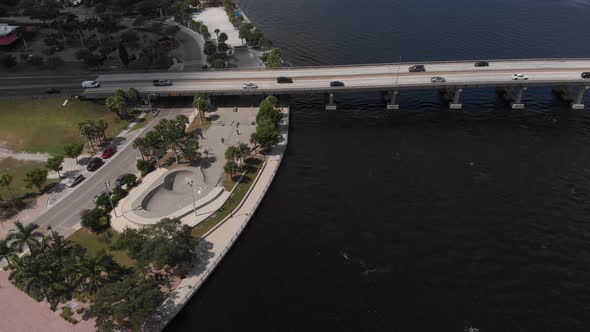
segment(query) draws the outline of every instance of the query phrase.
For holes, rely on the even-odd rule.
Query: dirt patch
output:
[[[0,141],[0,159],[11,158],[17,160],[26,161],[30,161],[45,162],[51,156],[47,153],[35,153],[15,152],[9,148],[8,142],[4,141]]]

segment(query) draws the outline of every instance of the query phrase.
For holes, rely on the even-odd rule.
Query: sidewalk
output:
[[[229,216],[215,228],[203,237],[199,244],[198,251],[200,255],[199,262],[188,275],[170,295],[160,307],[160,313],[156,320],[155,325],[147,327],[146,330],[153,331],[162,331],[166,326],[198,290],[229,250],[248,223],[265,195],[281,163],[288,141],[289,111],[287,107],[283,112],[285,116],[279,126],[279,132],[284,138],[271,152],[249,191],[242,202],[234,212],[233,217]]]

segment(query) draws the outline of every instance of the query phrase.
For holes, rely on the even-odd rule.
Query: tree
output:
[[[223,53],[227,52],[230,48],[229,47],[226,43],[222,42],[220,42],[219,44],[218,42],[217,48],[219,52],[223,52]]]
[[[215,29],[214,32],[216,35],[217,40],[219,37],[220,31],[221,33],[220,29]]]
[[[39,239],[44,235],[36,230],[40,227],[38,225],[33,223],[25,225],[18,221],[15,224],[16,229],[14,233],[10,233],[6,238],[10,241],[14,241],[15,248],[22,251],[25,244],[33,255],[34,246],[39,243]]]
[[[252,28],[253,30],[253,25],[249,23],[245,23],[241,25],[239,31],[239,37],[242,41],[243,42],[245,40],[249,40],[251,33]]]
[[[55,70],[58,68],[62,67],[65,63],[65,62],[61,57],[57,56],[52,56],[54,57],[49,57],[46,62],[47,67],[51,70]]]
[[[142,137],[138,137],[133,140],[132,144],[133,148],[137,149],[140,153],[142,160],[145,160],[145,156],[149,154],[148,153],[149,148],[147,143],[148,143],[146,139]]]
[[[137,42],[139,39],[138,33],[132,29],[129,29],[121,33],[121,41],[125,43],[133,44]]]
[[[217,47],[214,43],[210,41],[206,41],[204,45],[203,51],[205,55],[214,55],[217,51]]]
[[[122,63],[127,67],[129,63],[129,55],[124,45],[121,43],[119,46],[118,50],[119,52],[119,56]]]
[[[87,209],[83,210],[80,214],[81,220],[81,225],[87,228],[93,232],[96,232],[105,228],[109,226],[108,221],[108,217],[106,217],[104,209],[96,208],[91,209]],[[107,218],[106,223],[103,217]]]
[[[13,179],[13,176],[7,173],[4,173],[0,175],[0,187],[8,191],[11,197],[13,197],[13,195],[12,191],[10,187],[12,183]]]
[[[203,95],[202,93],[195,96],[194,95],[193,103],[193,107],[197,109],[199,113],[200,118],[204,117],[204,113],[207,109],[208,105],[208,98],[204,93]]]
[[[238,166],[236,162],[232,160],[228,160],[224,166],[224,170],[227,174],[228,172],[233,179],[234,174],[238,171]]]
[[[123,119],[128,119],[127,106],[124,91],[122,95],[117,93],[113,96],[107,98],[105,104],[108,110],[115,113]]]
[[[220,69],[225,68],[226,63],[225,60],[221,59],[216,59],[213,63],[213,67],[217,69]]]
[[[90,309],[90,315],[95,318],[97,331],[122,331],[126,330],[139,331],[148,319],[152,317],[163,300],[163,296],[156,281],[151,277],[146,277],[136,274],[134,276],[112,283],[106,285],[98,290],[95,300]]]
[[[179,115],[173,120],[163,119],[154,128],[168,147],[171,148],[175,156],[176,165],[179,163],[178,152],[182,139],[186,137],[185,127],[188,122],[188,118],[183,115]]]
[[[138,90],[134,88],[129,88],[127,92],[125,97],[129,104],[134,105],[136,105],[140,98],[140,94]]]
[[[84,148],[84,145],[79,143],[74,143],[64,146],[64,153],[66,157],[73,158],[75,159],[76,163],[78,163],[78,159],[77,159],[81,154]]]
[[[176,25],[174,25],[166,28],[164,32],[166,35],[174,37],[180,30],[180,27]]]
[[[274,48],[266,58],[266,66],[270,68],[276,68],[282,66],[281,53],[280,49],[276,48]]]
[[[145,176],[146,175],[155,169],[155,166],[153,162],[138,159],[136,163],[136,165],[137,169],[141,172],[141,176]]]
[[[25,181],[26,183],[26,187],[29,188],[36,187],[41,193],[43,187],[46,182],[48,174],[47,170],[36,168],[26,173]]]
[[[239,152],[237,147],[235,146],[230,146],[228,147],[227,147],[225,152],[224,155],[226,160],[231,161],[237,161],[239,158]]]
[[[258,40],[258,44],[266,51],[270,51],[272,48],[273,44],[272,40],[266,37],[267,36],[263,36]]]
[[[270,102],[271,103],[273,107],[277,107],[276,106],[278,102],[278,98],[276,96],[270,95],[268,97],[267,95],[266,101]]]
[[[198,151],[199,147],[198,141],[196,139],[192,138],[187,138],[182,144],[181,150],[184,158],[190,161],[190,162],[194,162],[198,157],[199,155]]]
[[[4,68],[11,68],[17,65],[16,57],[14,55],[10,54],[5,54],[0,57],[0,62]]]
[[[13,255],[13,247],[9,244],[12,242],[7,239],[7,238],[5,239],[1,239],[0,242],[0,257],[4,258],[7,262],[10,268],[12,268],[11,263],[9,258]]]
[[[59,177],[61,178],[60,172],[63,168],[62,164],[64,160],[64,156],[60,154],[55,155],[47,159],[46,166],[49,169],[57,172]]]
[[[258,145],[265,150],[269,149],[273,146],[277,144],[278,140],[277,138],[278,134],[275,128],[272,124],[263,124],[261,125],[257,125],[256,131],[251,135],[251,143]]]
[[[105,277],[109,271],[109,267],[113,265],[112,258],[103,251],[95,256],[76,256],[74,265],[77,272],[77,284],[83,286],[81,287],[92,293],[96,293],[104,285],[106,281]]]
[[[219,34],[217,38],[218,43],[225,43],[228,39],[228,37],[226,33],[223,32]]]
[[[115,245],[116,248],[127,249],[131,257],[145,264],[150,264],[156,269],[166,269],[178,275],[184,275],[190,270],[197,258],[195,250],[198,240],[191,235],[191,228],[187,225],[183,225],[178,218],[171,219],[165,218],[153,226],[140,229],[133,229],[127,228],[121,235]]]

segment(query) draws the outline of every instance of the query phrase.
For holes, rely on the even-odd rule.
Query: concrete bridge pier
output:
[[[522,101],[524,94],[528,87],[506,87],[497,89],[497,94],[510,103],[512,109],[524,109],[524,104]]]
[[[571,108],[575,110],[580,110],[584,109],[585,105],[583,104],[583,100],[586,90],[590,89],[590,86],[582,86],[577,88],[571,89],[567,87],[558,88],[553,91],[558,95],[560,99],[570,103]]]
[[[464,89],[459,88],[452,91],[453,95],[452,100],[449,104],[449,108],[453,110],[458,110],[462,109],[462,105],[460,102],[460,97],[463,90]]]
[[[387,110],[398,110],[399,108],[399,104],[397,103],[397,99],[399,91],[395,90],[393,91],[389,91],[387,92],[385,97],[387,102]]]
[[[334,101],[334,95],[333,93],[329,93],[328,95],[327,93],[328,99],[328,103],[325,107],[326,110],[330,110],[334,111],[337,110],[337,106]]]

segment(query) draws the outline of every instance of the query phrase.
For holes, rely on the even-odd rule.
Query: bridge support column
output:
[[[393,91],[391,91],[387,92],[386,98],[387,102],[387,110],[398,110],[399,108],[399,104],[397,103],[397,99],[399,91],[395,90]]]
[[[585,95],[586,90],[590,89],[590,86],[584,86],[578,88],[577,94],[575,98],[571,104],[572,109],[578,110],[582,110],[585,107],[583,103],[584,93]]]
[[[512,103],[511,104],[511,108],[514,109],[524,109],[524,104],[522,103],[522,99],[525,91],[527,90],[527,87],[518,87],[517,90],[516,95],[515,95]]]
[[[333,93],[329,93],[328,96],[328,103],[325,107],[326,110],[337,110],[337,106],[334,101],[334,95]]]
[[[457,88],[459,89],[454,90],[453,98],[451,102],[449,104],[449,108],[453,110],[458,110],[462,109],[462,105],[460,102],[460,97],[463,90],[464,89]]]

